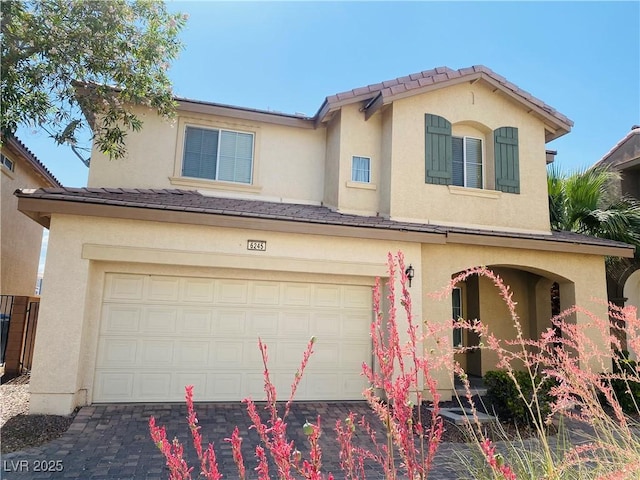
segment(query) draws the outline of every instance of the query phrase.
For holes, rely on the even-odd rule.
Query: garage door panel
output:
[[[145,276],[138,275],[116,274],[110,274],[106,276],[104,300],[122,300],[143,301],[144,293]]]
[[[352,286],[344,286],[344,297],[343,306],[346,308],[356,308],[371,309],[372,301],[372,290],[371,288]]]
[[[103,320],[101,326],[101,333],[128,334],[132,334],[138,332],[142,313],[142,307],[138,305],[105,305],[103,309]]]
[[[248,304],[248,286],[246,281],[223,280],[219,280],[218,283],[216,302],[222,303],[244,305]]]
[[[178,301],[180,293],[180,279],[173,277],[149,277],[147,298],[152,301],[163,302],[170,302],[174,303]]]
[[[341,315],[339,311],[328,311],[330,312],[313,313],[310,322],[310,332],[316,337],[319,342],[327,339],[333,339],[340,336],[341,332],[340,331]]]
[[[260,373],[255,373],[251,372],[244,375],[244,383],[242,391],[247,393],[242,397],[250,397],[255,400],[259,401],[265,399],[264,386],[264,376]],[[278,382],[278,379],[274,377],[271,381]]]
[[[370,360],[369,324],[371,320],[371,291],[369,287],[306,283],[156,276],[125,274],[108,274],[106,279],[93,395],[94,401],[120,402],[143,401],[184,401],[184,385],[194,384],[197,400],[237,401],[249,395],[258,400],[264,400],[262,356],[258,346],[258,336],[267,344],[271,376],[282,400],[286,400],[306,346],[312,335],[317,339],[305,378],[300,383],[297,399],[304,400],[360,399],[365,383],[359,374],[362,362]]]
[[[140,372],[135,375],[134,388],[133,394],[135,398],[142,398],[149,399],[149,401],[161,401],[170,398],[171,388],[171,376],[164,372],[156,373]]]
[[[311,303],[311,286],[304,284],[296,284],[284,283],[282,289],[282,305],[291,306],[309,306]]]
[[[244,360],[246,347],[244,342],[241,340],[237,340],[233,341],[222,341],[214,342],[213,348],[211,349],[210,356],[211,360],[206,364],[213,366],[225,366],[225,368],[242,365]]]
[[[138,349],[138,341],[134,338],[127,339],[125,338],[101,338],[98,347],[98,362],[101,364],[106,364],[124,366],[134,365],[136,361]]]
[[[206,387],[204,387],[205,398],[218,400],[219,401],[235,401],[242,398],[243,390],[243,374],[217,373],[207,375],[207,380]],[[203,389],[197,384],[194,385],[198,385],[199,391]],[[195,395],[199,395],[198,390]]]
[[[246,319],[247,313],[243,310],[217,310],[217,318],[213,325],[218,336],[223,337],[229,336],[232,337],[244,336],[246,329]]]
[[[95,396],[102,401],[124,402],[129,401],[134,397],[133,385],[134,383],[134,374],[121,372],[114,373],[108,372],[97,372],[95,379]]]
[[[278,336],[283,337],[306,338],[308,341],[311,315],[309,311],[296,310],[288,312],[283,312],[280,317],[278,329]]]
[[[140,353],[139,359],[136,362],[135,366],[145,366],[148,368],[161,368],[166,369],[174,363],[174,341],[171,339],[155,339],[146,338],[138,340]]]
[[[281,285],[273,282],[254,282],[251,287],[250,294],[251,303],[257,305],[279,305],[281,296]]]
[[[184,280],[184,284],[182,301],[192,303],[214,303],[215,287],[215,281],[212,279],[206,279],[188,278]]]
[[[189,308],[184,308],[178,313],[177,326],[177,331],[182,335],[188,336],[199,335],[197,336],[209,335],[213,332],[214,318],[214,313],[212,308],[201,308],[197,309]]]
[[[175,343],[176,346],[173,364],[177,366],[182,366],[184,365],[196,367],[207,365],[209,354],[209,341],[191,341],[177,340]]]
[[[326,340],[323,341],[320,337],[314,345],[314,352],[309,360],[308,365],[308,369],[315,369],[320,368],[325,369],[335,367],[337,358],[338,360],[342,346],[337,340],[332,341]],[[300,361],[302,357],[302,351],[301,349],[297,359]]]
[[[177,307],[169,306],[164,307],[160,306],[155,306],[153,307],[148,307],[144,309],[142,319],[140,323],[140,332],[143,334],[154,334],[158,333],[169,334],[176,334],[177,312]]]
[[[185,398],[185,386],[190,385],[194,385],[203,386],[207,384],[207,376],[205,373],[201,373],[190,371],[176,371],[171,377],[169,398]],[[196,401],[202,398],[205,392],[199,390],[195,392]]]
[[[339,367],[345,367],[346,371],[354,371],[359,374],[361,370],[362,362],[365,361],[370,363],[372,357],[362,358],[361,350],[361,342],[342,342],[339,354]]]
[[[371,314],[367,313],[344,313],[341,318],[340,327],[340,334],[342,338],[349,338],[361,340],[363,336],[370,337],[370,330]]]
[[[321,307],[326,307],[333,308],[340,307],[342,299],[341,298],[342,289],[340,286],[328,285],[317,285],[314,290],[314,306]]]
[[[340,381],[339,387],[341,392],[344,392],[344,394],[347,398],[356,399],[362,399],[362,393],[366,387],[363,381],[363,377],[358,373],[348,373],[346,372],[339,375]]]
[[[278,311],[273,310],[271,311],[251,311],[247,313],[247,335],[254,335],[256,343],[259,336],[264,339],[277,337],[279,331],[278,329],[280,322],[280,315]]]
[[[280,340],[269,346],[270,350],[275,350],[278,355],[274,358],[274,362],[277,362],[278,367],[286,369],[292,373],[289,374],[293,375],[300,364],[305,348],[306,350],[307,340],[294,341],[290,340]],[[315,352],[312,358],[315,356]]]

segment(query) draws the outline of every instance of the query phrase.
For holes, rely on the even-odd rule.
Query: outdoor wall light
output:
[[[411,264],[406,268],[405,273],[405,274],[409,282],[409,287],[411,287],[411,283],[413,278],[414,278],[415,273],[414,269]]]

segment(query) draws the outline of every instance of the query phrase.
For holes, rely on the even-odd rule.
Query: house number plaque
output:
[[[266,246],[267,242],[266,241],[258,240],[247,240],[247,248],[248,250],[261,251],[266,251]]]

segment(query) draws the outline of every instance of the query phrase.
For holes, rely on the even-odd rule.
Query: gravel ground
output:
[[[0,453],[4,454],[41,445],[61,436],[71,425],[74,415],[68,416],[44,415],[29,415],[29,375],[13,378],[0,386]]]

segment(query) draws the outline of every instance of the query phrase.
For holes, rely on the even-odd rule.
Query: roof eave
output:
[[[114,205],[106,201],[101,203],[86,199],[77,200],[34,197],[28,192],[16,191],[19,210],[48,229],[51,214],[60,214],[149,221],[183,224],[190,224],[258,230],[372,239],[442,244],[451,243],[534,250],[622,257],[631,258],[634,254],[634,247],[616,242],[605,244],[563,240],[551,237],[539,238],[521,237],[495,232],[436,231],[432,232],[416,231],[405,229],[377,228],[373,226],[355,225],[315,222],[303,219],[267,218],[256,215],[243,215],[174,209],[164,205],[154,206],[129,204],[125,205]]]
[[[500,91],[515,101],[526,106],[529,113],[533,113],[545,123],[545,137],[546,143],[570,132],[572,127],[572,123],[562,121],[557,117],[546,111],[524,97],[510,90],[495,80],[489,75],[483,72],[475,72],[446,80],[437,81],[417,88],[394,93],[392,88],[386,88],[380,91],[378,95],[367,107],[365,113],[366,119],[368,119],[385,106],[396,100],[402,99],[440,89],[467,82],[474,83],[480,80],[484,81],[493,87],[495,92]]]
[[[6,136],[2,135],[3,142],[12,153],[22,158],[31,170],[35,172],[41,179],[51,187],[62,187],[62,185],[57,179],[27,147],[17,138],[11,135]]]

